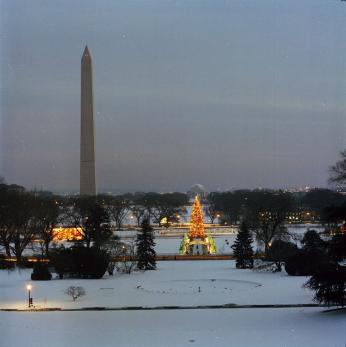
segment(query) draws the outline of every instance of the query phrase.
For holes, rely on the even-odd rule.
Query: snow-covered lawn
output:
[[[51,307],[74,308],[90,306],[120,307],[125,306],[198,305],[234,303],[239,304],[294,304],[311,303],[313,293],[306,289],[302,288],[302,284],[306,281],[306,277],[290,277],[285,272],[279,273],[267,273],[236,269],[234,261],[160,261],[156,271],[136,272],[129,275],[119,274],[112,276],[106,276],[99,280],[90,280],[70,279],[32,282],[34,303],[38,307]],[[29,282],[31,270],[27,269],[19,272],[0,271],[0,308],[25,308],[27,296],[26,286]],[[84,286],[87,295],[74,302],[64,292],[66,288],[72,286]]]
[[[0,312],[0,347],[7,347],[53,347],[74,346],[78,347],[111,346],[160,346],[164,347],[199,346],[276,346],[319,346],[328,347],[345,345],[346,323],[344,314],[340,312],[323,313],[323,308],[308,308],[240,309],[160,310],[143,311],[15,312]],[[306,277],[291,277],[284,273],[267,273],[235,269],[234,261],[172,261],[159,263],[157,271],[135,272],[130,275],[107,276],[100,280],[85,280],[71,279],[36,282],[29,281],[31,270],[9,272],[0,270],[0,308],[25,308],[27,303],[26,284],[31,283],[34,303],[37,307],[52,307],[73,308],[103,306],[108,307],[143,306],[147,307],[177,305],[189,306],[233,303],[240,304],[303,304],[312,302],[312,292],[302,288],[302,284],[306,281]],[[74,302],[63,291],[70,285],[84,287],[87,295]]]
[[[146,347],[222,346],[233,347],[249,346],[260,347],[279,347],[283,346],[292,347],[345,347],[345,317],[339,312],[322,313],[321,309],[311,308],[305,309],[230,309],[216,310],[130,311],[78,312],[54,312],[24,313],[0,312],[0,347],[93,347],[97,346]]]

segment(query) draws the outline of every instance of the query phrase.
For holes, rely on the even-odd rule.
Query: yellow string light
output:
[[[196,194],[190,217],[189,238],[192,239],[197,238],[204,239],[205,237],[203,218],[201,208],[198,197]]]

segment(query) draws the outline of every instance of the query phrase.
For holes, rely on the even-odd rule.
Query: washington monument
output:
[[[93,100],[92,69],[92,60],[87,46],[86,46],[81,59],[81,122],[80,157],[80,195],[96,195],[95,168],[95,159],[94,136]]]

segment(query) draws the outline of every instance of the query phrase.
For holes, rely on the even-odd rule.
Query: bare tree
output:
[[[134,240],[130,241],[132,242],[125,242],[120,245],[120,255],[116,258],[118,258],[118,260],[115,266],[118,272],[123,273],[129,274],[135,269],[137,261],[136,260],[136,248]]]
[[[169,226],[169,223],[177,220],[177,216],[186,212],[185,207],[188,203],[188,198],[186,194],[177,192],[171,193],[165,193],[161,194],[152,192],[148,192],[150,193],[143,194],[139,196],[134,199],[134,203],[137,205],[142,206],[146,209],[145,215],[149,218],[149,221],[153,221],[161,226],[161,221],[165,218],[167,221],[164,226]]]
[[[65,207],[64,216],[64,221],[68,226],[72,226],[76,228],[81,228],[83,236],[83,240],[86,244],[87,248],[90,248],[92,240],[92,237],[85,228],[84,228],[88,218],[88,211],[91,207],[91,206],[95,204],[95,197],[76,197],[70,198]]]
[[[341,159],[340,160],[336,162],[336,164],[330,167],[330,181],[335,183],[342,184],[346,184],[346,150],[340,152]]]
[[[24,188],[20,186],[12,185],[1,184],[0,187],[0,246],[4,248],[7,256],[11,256],[11,247],[12,237],[17,227],[17,210],[20,205],[21,199],[24,192]]]
[[[116,223],[116,227],[118,230],[122,227],[124,220],[126,217],[130,209],[130,201],[126,198],[122,196],[116,196],[108,201],[107,205],[107,209],[110,216],[115,222]]]
[[[73,300],[74,301],[75,301],[80,297],[86,295],[86,293],[84,287],[78,286],[70,286],[65,290],[65,294],[71,296]]]
[[[255,235],[256,239],[264,244],[265,252],[267,257],[272,241],[280,239],[285,239],[289,236],[287,228],[283,225],[287,214],[292,209],[292,197],[288,194],[281,192],[253,192],[251,198],[249,198],[246,213],[246,221],[249,226],[249,228]]]
[[[102,246],[102,250],[106,251],[109,257],[109,261],[107,270],[109,274],[109,275],[113,275],[118,259],[120,259],[121,256],[123,251],[122,248],[123,244],[124,243],[120,242],[120,238],[116,235],[112,235]]]
[[[210,203],[210,204],[204,206],[204,209],[203,209],[206,216],[210,219],[212,225],[213,224],[214,224],[215,219],[218,218],[218,212],[217,212],[214,204]]]
[[[52,197],[43,196],[40,192],[26,192],[23,187],[2,185],[0,188],[0,243],[5,249],[7,256],[14,254],[20,262],[24,249],[31,244],[35,237],[39,238],[45,246],[46,254],[48,253],[49,244],[52,239],[53,229],[56,225],[58,213],[58,209]]]
[[[49,252],[49,247],[54,238],[54,229],[61,220],[60,216],[61,210],[57,198],[53,196],[47,197],[43,197],[39,196],[36,200],[34,212],[34,220],[35,228],[38,237],[40,241],[40,245],[42,249],[42,254],[48,256]]]
[[[102,204],[98,202],[95,197],[79,197],[72,200],[69,207],[66,210],[66,214],[65,219],[69,224],[81,229],[83,236],[83,241],[88,249],[92,246],[101,247],[102,243],[106,242],[109,237],[111,237],[111,233],[108,213]]]
[[[135,204],[131,206],[130,205],[130,209],[132,214],[136,220],[137,225],[139,228],[143,220],[146,215],[146,213],[147,209],[143,206]]]
[[[16,256],[18,264],[21,262],[22,255],[27,246],[32,243],[35,237],[35,225],[33,217],[33,214],[35,197],[33,193],[22,192],[17,195],[16,199],[15,214],[11,216],[11,220],[10,233],[9,237],[10,239],[10,249],[12,253]]]

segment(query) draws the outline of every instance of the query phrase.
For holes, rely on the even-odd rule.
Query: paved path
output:
[[[88,307],[71,309],[67,308],[66,309],[60,308],[45,308],[17,309],[0,309],[0,311],[15,312],[36,312],[59,311],[67,311],[65,312],[74,311],[138,311],[161,310],[185,310],[208,309],[247,309],[251,308],[255,309],[274,308],[298,308],[321,307],[328,307],[327,305],[321,304],[277,304],[247,305],[240,305],[229,303],[231,304],[217,305],[208,305],[186,306],[156,306],[152,307],[138,306],[114,307]]]

